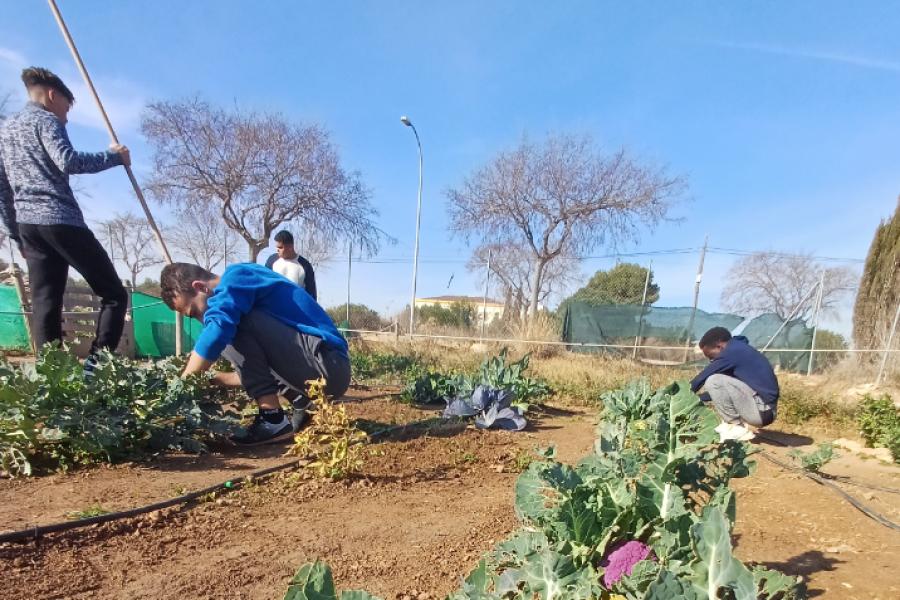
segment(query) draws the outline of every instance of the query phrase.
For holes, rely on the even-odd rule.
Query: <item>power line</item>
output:
[[[843,262],[862,264],[866,259],[839,257],[831,257],[764,251],[754,251],[716,247],[710,247],[707,251],[715,254],[739,256],[748,256],[763,253],[772,256],[784,258],[807,258],[820,261]],[[623,253],[611,253],[600,255],[587,255],[571,257],[576,260],[589,260],[631,258],[654,256],[696,254],[702,250],[698,247],[652,251]],[[405,264],[412,261],[412,256],[386,256],[367,259],[357,259],[357,262],[371,264]],[[471,260],[457,257],[442,257],[420,258],[419,262],[430,264],[465,264]],[[322,261],[330,263],[342,263],[347,257],[335,257]]]

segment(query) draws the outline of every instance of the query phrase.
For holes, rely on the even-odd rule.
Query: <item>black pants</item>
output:
[[[101,307],[97,323],[96,336],[91,347],[92,352],[102,349],[115,350],[122,336],[127,309],[128,296],[106,251],[89,229],[67,225],[42,225],[20,224],[19,229],[22,242],[22,250],[28,266],[33,308],[35,345],[39,348],[47,342],[62,341],[62,320],[63,300],[70,265],[78,271],[101,300]]]
[[[304,334],[260,310],[253,310],[242,316],[231,345],[221,355],[232,363],[248,396],[255,400],[267,395],[275,394],[288,398],[297,407],[307,406],[308,402],[306,382],[323,377],[326,381],[325,394],[330,397],[341,397],[349,387],[351,372],[349,360],[318,337]]]

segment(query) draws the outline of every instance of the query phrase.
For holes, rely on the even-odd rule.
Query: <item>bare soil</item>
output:
[[[456,426],[406,430],[368,448],[363,474],[342,482],[306,481],[287,471],[206,502],[21,543],[0,546],[0,586],[6,599],[95,598],[239,598],[269,600],[282,597],[288,578],[304,563],[320,557],[332,566],[339,589],[364,589],[385,599],[435,600],[454,590],[482,553],[517,528],[513,494],[517,462],[537,445],[557,444],[561,461],[574,462],[591,451],[595,434],[592,414],[581,409],[556,408],[533,420],[525,433],[482,431]],[[842,599],[900,598],[900,534],[863,515],[832,491],[760,458],[756,475],[733,483],[738,493],[737,556],[808,578],[812,597]],[[59,521],[68,513],[99,506],[112,511],[144,505],[285,461],[286,444],[252,449],[217,447],[211,456],[165,456],[151,462],[0,482],[0,532]],[[385,425],[422,420],[435,413],[401,404],[379,391],[354,389],[349,410],[354,417]],[[830,472],[900,489],[899,469],[846,455],[828,466]],[[888,518],[900,521],[900,495],[842,486]],[[810,444],[812,439],[768,431],[761,448],[783,458],[789,446]]]

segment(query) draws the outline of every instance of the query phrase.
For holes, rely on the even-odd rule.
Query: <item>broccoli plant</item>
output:
[[[819,445],[818,449],[810,453],[805,453],[798,449],[794,449],[788,453],[788,456],[799,461],[803,469],[815,473],[819,473],[820,469],[826,465],[832,460],[839,457],[834,451],[834,445],[830,443],[823,443]]]
[[[93,377],[84,378],[80,361],[63,349],[51,347],[39,351],[34,364],[14,365],[0,361],[0,466],[11,476],[30,475],[35,464],[52,469],[68,468],[72,465],[129,460],[171,449],[200,453],[206,449],[203,438],[213,434],[226,435],[238,430],[239,415],[224,410],[217,397],[223,392],[207,384],[209,375],[181,379],[184,359],[171,359],[143,364],[109,353],[102,353]]]

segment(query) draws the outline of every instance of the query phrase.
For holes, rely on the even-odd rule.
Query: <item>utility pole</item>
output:
[[[111,225],[109,224],[107,225],[108,231],[108,235],[110,246],[109,251],[110,249],[110,258],[113,265],[115,260],[114,249],[114,241],[112,233]]]
[[[487,303],[487,300],[489,288],[489,282],[492,254],[492,250],[489,250],[489,254],[487,264],[486,277],[483,302],[483,311],[481,329],[481,342],[483,345],[485,331]]]
[[[700,289],[702,278],[703,269],[708,240],[708,236],[705,236],[704,245],[702,250],[698,273],[696,280],[693,307],[688,327],[684,362],[687,362],[689,354],[691,341],[697,308]]]

